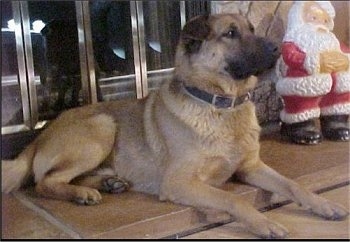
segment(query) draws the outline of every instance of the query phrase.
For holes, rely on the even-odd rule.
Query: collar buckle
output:
[[[234,107],[235,102],[236,98],[230,98],[221,96],[214,94],[212,100],[211,104],[218,108],[229,108],[229,109]]]

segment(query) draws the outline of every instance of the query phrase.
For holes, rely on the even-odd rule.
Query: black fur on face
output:
[[[240,16],[234,16],[232,23],[225,23],[230,27],[226,28],[222,28],[221,32],[216,29],[216,32],[211,29],[210,23],[208,15],[203,15],[194,18],[185,25],[182,31],[181,38],[186,55],[191,55],[199,52],[204,41],[216,41],[216,44],[220,45],[227,52],[225,61],[227,65],[224,70],[236,80],[242,80],[247,78],[252,75],[258,75],[274,66],[280,54],[279,48],[272,42],[265,38],[254,36],[254,28],[246,19]]]
[[[203,15],[195,18],[188,22],[184,27],[182,31],[181,38],[184,45],[185,50],[186,54],[193,54],[199,51],[202,43],[208,36],[210,32],[210,27],[208,24],[208,20],[209,16],[207,15]]]
[[[234,55],[228,55],[226,61],[228,66],[224,69],[235,79],[238,80],[242,80],[247,78],[252,75],[258,75],[267,70],[272,68],[275,64],[280,54],[279,48],[272,42],[264,38],[251,35],[248,37],[240,39],[238,44],[239,48],[235,48]]]

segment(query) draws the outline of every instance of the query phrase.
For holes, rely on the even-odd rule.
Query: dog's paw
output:
[[[128,190],[130,186],[129,183],[122,179],[116,176],[112,176],[103,180],[102,185],[102,190],[105,192],[118,194]]]
[[[100,193],[95,189],[84,187],[80,187],[76,195],[73,199],[73,201],[80,205],[95,205],[99,203],[102,199],[102,197]]]
[[[268,220],[264,220],[264,221],[257,223],[253,224],[255,225],[251,227],[251,231],[261,238],[270,239],[275,239],[280,238],[278,239],[285,238],[288,234],[289,233],[288,231],[285,227],[275,222]]]
[[[340,205],[323,198],[319,197],[318,196],[317,202],[313,206],[308,209],[313,213],[318,215],[328,220],[342,220],[346,218],[349,214],[349,213],[346,208]]]

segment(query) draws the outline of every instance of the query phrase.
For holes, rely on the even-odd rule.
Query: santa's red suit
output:
[[[282,44],[281,75],[276,85],[277,92],[283,97],[284,107],[280,114],[281,120],[286,123],[296,123],[328,115],[346,115],[350,114],[350,72],[349,67],[347,70],[334,73],[320,73],[320,53],[328,51],[334,51],[341,52],[350,59],[349,50],[343,46],[341,47],[338,40],[334,34],[328,30],[326,31],[316,31],[321,26],[317,26],[310,24],[304,24],[304,25],[290,30],[285,36]]]
[[[276,84],[276,90],[282,97],[284,104],[284,108],[281,112],[280,117],[283,122],[291,124],[305,121],[322,116],[337,115],[350,115],[350,69],[334,73],[320,73],[320,54],[327,51],[336,51],[342,53],[350,60],[349,48],[341,47],[338,40],[335,35],[331,32],[334,24],[332,20],[325,26],[312,23],[305,23],[302,14],[304,2],[295,2],[290,10],[288,17],[288,27],[282,43],[282,54],[277,71],[280,76]],[[335,16],[334,8],[329,1],[317,1],[328,14],[333,19]]]

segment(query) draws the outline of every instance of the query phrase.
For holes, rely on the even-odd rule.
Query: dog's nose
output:
[[[279,55],[280,53],[279,47],[274,43],[269,41],[269,42],[266,43],[265,47],[268,52],[273,54],[274,55]]]

